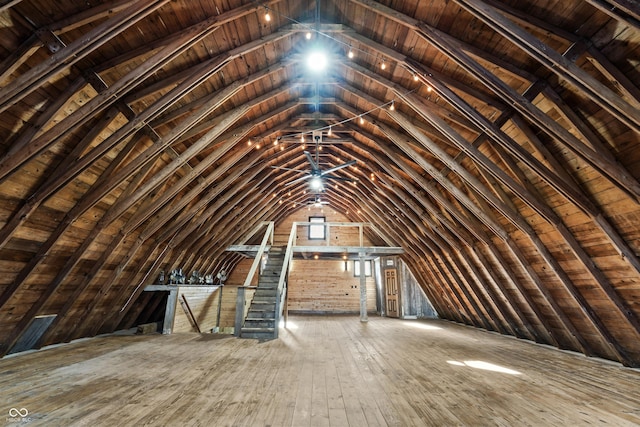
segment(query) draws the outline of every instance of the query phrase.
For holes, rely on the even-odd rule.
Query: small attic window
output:
[[[309,217],[309,223],[322,223],[322,225],[310,225],[308,231],[308,240],[325,240],[326,236],[325,231],[325,217]]]

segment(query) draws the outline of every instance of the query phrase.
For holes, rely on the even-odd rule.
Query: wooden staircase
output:
[[[254,295],[246,318],[240,332],[240,337],[245,338],[268,339],[272,339],[276,337],[275,331],[277,326],[275,323],[276,315],[275,311],[276,307],[277,289],[285,254],[284,248],[272,247],[268,254],[268,259],[265,267],[259,278],[258,285]]]

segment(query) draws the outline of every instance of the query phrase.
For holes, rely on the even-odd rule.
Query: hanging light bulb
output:
[[[279,138],[276,138],[274,141],[274,146],[277,146],[279,142]]]
[[[394,111],[395,110],[394,101],[392,101],[389,108],[390,111]]]
[[[331,136],[332,134],[332,128],[330,125],[327,133],[328,136]]]
[[[302,133],[300,139],[301,143],[304,143],[305,141],[304,133],[303,135]]]
[[[309,31],[308,31],[305,36],[307,40],[310,40],[312,36],[311,32]]]
[[[418,75],[417,74],[413,74],[413,79],[414,81],[418,81],[419,79]]]
[[[432,91],[432,87],[431,86],[427,86],[427,91],[430,92]]]
[[[260,149],[261,147],[260,143],[259,145],[258,143],[256,146],[256,149]]]
[[[248,138],[247,145],[250,146],[252,145],[252,141],[249,139]]]
[[[265,21],[269,22],[271,21],[271,17],[268,9],[265,6],[265,12],[264,17]]]
[[[319,177],[315,177],[311,179],[310,184],[310,185],[313,190],[320,190],[322,187],[322,182],[320,178]]]
[[[364,118],[361,116],[359,116],[359,122],[360,124],[364,124]]]
[[[350,47],[348,53],[348,58],[351,59],[355,58],[354,57],[354,53],[352,49]]]
[[[384,60],[382,60],[381,66],[380,66],[382,70],[385,70],[386,68],[386,64]]]

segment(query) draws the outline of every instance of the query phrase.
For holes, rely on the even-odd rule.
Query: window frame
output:
[[[365,260],[365,277],[372,277],[372,270],[373,266],[372,264],[372,260]],[[353,273],[354,277],[360,277],[360,261],[358,260],[354,260],[354,264]]]
[[[326,240],[326,216],[308,216],[308,222],[311,223],[315,222],[318,223],[322,223],[322,225],[314,225],[310,224],[308,227],[308,240]],[[321,233],[321,237],[319,236]]]

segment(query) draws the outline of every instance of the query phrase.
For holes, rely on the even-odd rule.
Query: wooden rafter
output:
[[[168,0],[140,0],[133,5],[125,9],[105,22],[95,27],[82,38],[73,42],[53,55],[49,60],[34,67],[23,74],[10,85],[0,89],[0,112],[3,112],[32,92],[54,76],[62,72],[101,46],[119,33],[147,16],[168,2]]]

